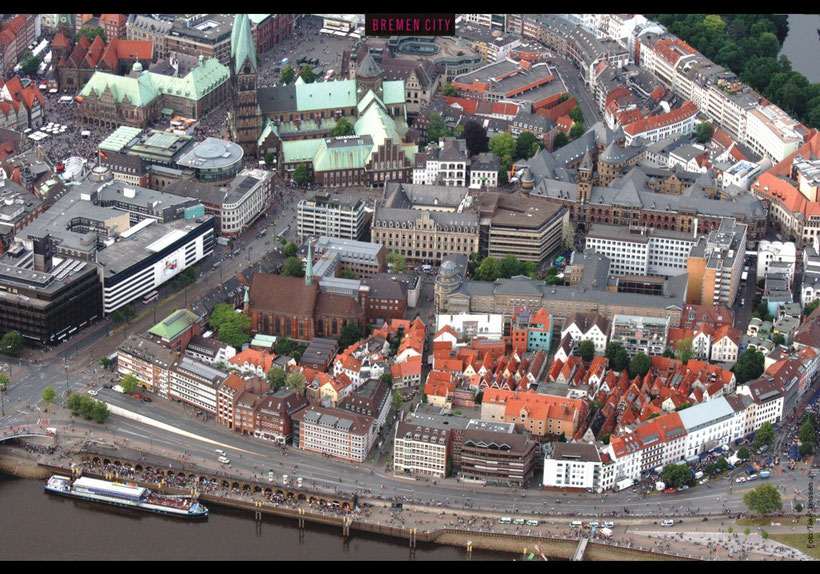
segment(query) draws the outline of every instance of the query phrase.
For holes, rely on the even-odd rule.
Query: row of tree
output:
[[[67,398],[67,406],[73,415],[82,415],[85,420],[93,420],[100,424],[105,423],[109,416],[109,410],[106,404],[102,401],[97,400],[85,394],[73,393]]]
[[[709,59],[735,72],[741,80],[797,119],[811,127],[820,128],[820,83],[811,83],[801,74],[793,70],[789,59],[779,52],[788,32],[788,17],[784,14],[646,14],[666,26],[669,31],[687,42]]]
[[[529,261],[522,261],[512,254],[506,254],[501,260],[491,257],[482,257],[479,253],[473,252],[468,260],[468,270],[473,278],[480,281],[494,281],[499,278],[509,278],[520,275],[525,275],[534,279],[538,279],[538,266],[535,262]]]
[[[282,70],[280,77],[281,85],[288,85],[296,81],[297,75],[295,69],[290,65],[286,65]],[[298,76],[306,83],[312,83],[316,81],[317,77],[313,72],[311,66],[307,65],[303,65],[300,70]]]

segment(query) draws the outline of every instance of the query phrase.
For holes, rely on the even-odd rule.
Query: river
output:
[[[4,515],[0,525],[0,545],[3,560],[404,560],[411,558],[407,542],[387,537],[354,532],[346,544],[338,529],[308,523],[302,538],[296,525],[282,518],[265,515],[260,528],[247,514],[235,510],[211,507],[207,521],[196,522],[122,510],[88,502],[69,499],[45,493],[42,482],[0,475],[0,506]],[[412,558],[416,560],[466,560],[465,549],[420,543]],[[512,560],[510,555],[474,549],[472,560]]]
[[[794,70],[800,72],[812,83],[820,82],[820,36],[817,31],[820,27],[820,15],[814,14],[788,14],[789,33],[782,47],[781,54],[788,56]]]

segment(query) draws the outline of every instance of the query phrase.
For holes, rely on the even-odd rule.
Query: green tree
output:
[[[798,448],[798,453],[803,457],[810,457],[813,453],[813,446],[811,442],[802,442]]]
[[[644,352],[639,352],[634,355],[629,364],[629,373],[631,378],[638,376],[642,378],[644,377],[651,367],[651,360]]]
[[[754,445],[756,449],[761,447],[764,445],[770,445],[774,441],[775,433],[772,423],[767,421],[761,425],[761,426],[756,432]]]
[[[31,51],[26,51],[23,55],[20,61],[22,72],[29,76],[33,75],[37,72],[42,60],[39,56],[34,56]]]
[[[489,140],[486,129],[476,121],[470,120],[464,124],[463,137],[467,146],[468,152],[471,156],[487,152],[489,148],[488,145]]]
[[[427,127],[427,142],[438,142],[440,138],[451,136],[452,132],[448,128],[442,115],[437,113],[432,113],[430,116]]]
[[[443,95],[447,97],[457,97],[458,95],[458,91],[453,84],[449,83],[444,87],[443,91]]]
[[[43,389],[41,396],[46,406],[50,404],[56,397],[56,392],[53,387],[48,386]]]
[[[4,373],[0,373],[0,392],[6,392],[8,387],[8,383],[10,382],[9,377]]]
[[[777,346],[778,345],[784,345],[785,343],[785,338],[783,334],[779,333],[775,333],[772,338],[772,342]]]
[[[302,185],[306,184],[310,182],[312,178],[309,169],[305,163],[300,163],[294,170],[293,178],[293,182],[298,185]]]
[[[711,139],[713,131],[713,125],[707,122],[701,122],[696,126],[695,131],[695,138],[697,142],[703,144],[709,142]]]
[[[393,391],[391,406],[395,411],[399,411],[403,404],[403,399],[400,391],[397,389]]]
[[[88,420],[92,420],[94,418],[95,410],[95,404],[97,401],[86,395],[82,395],[80,401],[81,399],[80,408],[80,413],[84,419]]]
[[[274,366],[267,372],[266,377],[271,386],[272,392],[277,392],[285,386],[287,374],[280,366]]]
[[[292,83],[295,79],[296,75],[295,70],[290,65],[286,65],[282,70],[280,80],[283,85],[288,85]]]
[[[739,460],[747,460],[750,458],[750,454],[751,454],[747,446],[741,446],[743,447],[739,448],[736,454]]]
[[[804,310],[804,316],[810,316],[817,308],[820,304],[820,298],[810,302],[805,305]]]
[[[580,107],[576,105],[569,113],[570,118],[575,122],[582,123],[583,125],[584,120],[584,116],[583,112]]]
[[[91,415],[94,421],[99,424],[104,424],[107,420],[110,414],[108,407],[103,401],[93,400],[93,405],[90,410],[91,411]]]
[[[621,344],[617,341],[608,342],[605,352],[605,356],[608,360],[610,367],[616,371],[621,371],[627,368],[630,362],[629,359],[628,354]]]
[[[66,405],[72,413],[74,415],[79,414],[81,409],[81,400],[82,396],[78,393],[71,393],[66,401]]]
[[[740,356],[731,370],[735,373],[737,384],[739,385],[758,378],[763,373],[765,358],[761,353],[752,348],[748,348]]]
[[[539,139],[535,135],[530,132],[523,132],[517,137],[516,144],[515,159],[530,159],[538,150]]]
[[[391,372],[389,369],[383,373],[380,378],[381,381],[392,387],[393,383],[393,377]]]
[[[99,360],[99,364],[105,369],[106,369],[110,368],[111,364],[111,360],[107,357],[104,357]]]
[[[24,341],[22,335],[17,331],[8,331],[0,340],[0,353],[14,357],[18,357],[24,346]]]
[[[486,257],[479,266],[476,278],[481,281],[494,281],[501,276],[501,271],[499,262],[497,259],[490,257]]]
[[[663,353],[662,357],[674,359],[676,358],[676,353],[670,349],[666,348]]]
[[[675,357],[683,363],[685,364],[694,357],[694,352],[692,340],[691,338],[684,338],[677,343]]]
[[[76,38],[79,42],[80,37],[85,36],[88,40],[90,44],[97,36],[101,36],[102,42],[107,43],[104,29],[100,26],[94,26],[81,29],[77,33]]]
[[[553,150],[557,150],[568,144],[570,140],[568,136],[565,132],[559,131],[554,138],[553,143]]]
[[[297,349],[297,350],[292,351],[289,355],[290,358],[294,359],[297,363],[300,361],[303,354],[303,351]]]
[[[678,488],[692,481],[694,477],[693,471],[686,465],[672,464],[667,464],[660,473],[660,479],[670,487]]]
[[[593,341],[589,340],[582,340],[579,345],[579,354],[584,361],[591,361],[595,355],[595,346]]]
[[[799,439],[803,443],[810,443],[814,441],[815,433],[815,426],[811,418],[805,417],[800,427],[798,434]]]
[[[293,350],[297,348],[297,344],[293,341],[285,337],[281,337],[277,342],[274,348],[274,353],[278,355],[289,355]]]
[[[299,372],[293,372],[286,376],[285,386],[289,389],[294,391],[298,393],[304,393],[306,386],[306,380],[303,374]]]
[[[316,75],[312,72],[312,68],[308,65],[303,65],[300,71],[300,76],[305,83],[312,83],[316,81]]]
[[[285,261],[282,268],[281,275],[293,277],[305,277],[305,267],[303,262],[297,257],[288,257]]]
[[[352,279],[350,280],[357,279],[357,277],[355,273],[354,273],[349,269],[342,269],[339,273],[338,277],[340,278],[347,279]]]
[[[569,134],[570,142],[582,136],[586,132],[583,122],[575,122],[571,128]]]
[[[341,329],[338,341],[339,341],[339,347],[344,349],[362,339],[362,332],[359,326],[353,322],[348,322]]]
[[[562,244],[565,249],[569,250],[573,250],[575,245],[575,229],[573,223],[567,218],[564,222],[563,226],[562,237]]]
[[[138,385],[139,381],[133,374],[127,374],[123,376],[119,383],[126,394],[132,394],[136,389]]]
[[[248,334],[252,322],[251,318],[243,313],[235,311],[231,305],[223,303],[217,305],[211,315],[209,322],[211,327],[217,329],[217,336],[219,340],[232,346],[239,347],[251,340]]]
[[[348,120],[347,118],[342,117],[337,121],[335,126],[330,133],[330,137],[337,137],[354,135],[355,133],[353,126]]]
[[[407,274],[406,260],[406,256],[393,250],[386,255],[385,260],[391,273],[402,274]]]
[[[296,256],[297,252],[298,252],[299,246],[294,243],[295,242],[291,242],[282,250],[284,257],[288,258]]]
[[[499,261],[499,270],[502,278],[510,278],[519,275],[521,272],[522,264],[514,254],[508,253]]]
[[[274,153],[270,152],[267,152],[264,157],[265,164],[268,166],[272,165],[274,163],[275,157]]]
[[[501,160],[502,164],[506,163],[511,164],[516,155],[517,145],[515,138],[509,132],[505,132],[491,138],[489,141],[489,150]]]
[[[776,487],[770,484],[764,484],[745,494],[743,500],[748,509],[755,512],[761,516],[768,516],[778,510],[782,510],[782,502],[780,493]]]

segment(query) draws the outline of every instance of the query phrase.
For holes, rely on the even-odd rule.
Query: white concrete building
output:
[[[452,327],[455,331],[459,342],[467,342],[471,341],[473,337],[499,339],[504,336],[504,316],[501,314],[471,314],[464,313],[455,315],[449,314],[442,314],[437,316],[436,328],[436,332],[446,326]]]
[[[359,200],[354,203],[344,203],[327,193],[316,193],[312,198],[301,200],[297,207],[297,228],[299,240],[303,241],[306,236],[324,236],[347,239],[360,240],[364,232],[366,207],[364,200]]]
[[[576,313],[567,318],[561,331],[560,340],[563,340],[565,336],[569,335],[573,341],[573,345],[578,345],[581,341],[590,340],[594,342],[596,355],[600,355],[604,354],[608,340],[609,324],[606,318],[594,313]],[[566,360],[565,356],[562,360]]]
[[[682,274],[686,272],[688,256],[692,248],[697,242],[697,237],[693,234],[660,229],[634,228],[625,229],[619,226],[591,223],[586,236],[585,249],[606,255],[611,261],[610,275],[656,275],[668,277]]]
[[[746,143],[751,149],[762,156],[770,157],[775,163],[781,161],[786,157],[794,152],[804,143],[802,135],[796,130],[806,131],[799,122],[791,117],[780,108],[771,103],[750,111],[747,118]]]
[[[726,189],[731,186],[735,186],[748,191],[751,182],[763,171],[760,165],[747,160],[740,160],[724,171],[722,178],[722,189]]]
[[[792,272],[789,277],[793,277],[793,273],[797,258],[797,249],[794,242],[784,242],[778,241],[760,240],[758,243],[757,253],[758,251],[756,272],[758,278],[762,278],[768,273],[770,265],[773,261],[789,263],[792,267]]]
[[[544,472],[542,486],[553,488],[591,489],[601,493],[602,465],[599,453],[593,444],[573,443],[553,443],[552,453],[547,454],[544,460]]]
[[[187,357],[183,357],[170,369],[169,384],[169,397],[181,400],[195,407],[216,415],[217,411],[217,393],[219,388],[224,382],[228,375],[211,367],[193,360]]]

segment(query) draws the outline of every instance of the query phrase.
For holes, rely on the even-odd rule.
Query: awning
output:
[[[164,108],[161,110],[161,114],[170,116],[174,115],[174,113],[173,109],[169,108]]]

